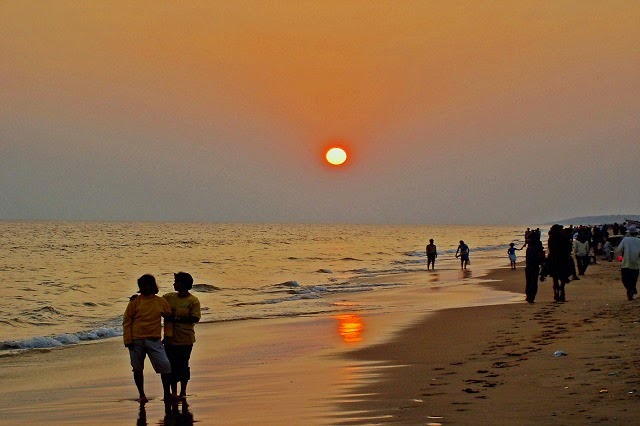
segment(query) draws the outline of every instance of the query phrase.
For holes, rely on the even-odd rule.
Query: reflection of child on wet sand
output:
[[[139,295],[132,296],[123,316],[123,333],[124,345],[129,349],[131,365],[133,370],[134,381],[139,392],[138,402],[144,404],[149,401],[144,392],[144,378],[143,374],[145,358],[147,354],[156,373],[160,373],[164,391],[165,401],[170,397],[170,377],[171,369],[170,364],[161,341],[161,318],[171,315],[171,309],[166,300],[156,295],[159,290],[154,276],[148,274],[142,276],[138,279]]]
[[[507,251],[508,256],[510,261],[511,269],[514,270],[516,269],[516,263],[517,259],[516,250],[521,250],[525,247],[526,243],[520,248],[516,248],[514,243],[510,243],[509,245],[509,249]]]

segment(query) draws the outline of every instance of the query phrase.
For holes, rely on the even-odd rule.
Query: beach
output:
[[[524,303],[524,268],[491,270],[482,286],[490,294],[511,293],[522,302],[456,308],[427,313],[361,314],[347,321],[346,326],[362,321],[370,345],[354,345],[348,339],[360,340],[358,328],[342,330],[343,322],[335,316],[314,316],[198,325],[187,406],[164,407],[159,379],[147,364],[146,385],[150,402],[141,409],[137,403],[127,354],[119,338],[62,348],[47,349],[0,357],[1,396],[5,402],[0,410],[0,424],[165,424],[197,422],[204,424],[376,424],[380,423],[415,424],[626,424],[634,422],[640,382],[637,368],[639,341],[637,302],[627,302],[619,277],[619,263],[600,262],[591,266],[582,280],[568,284],[566,303],[553,303],[550,281],[542,282],[535,305]],[[459,288],[473,292],[474,283]]]
[[[640,384],[639,301],[630,301],[637,256],[625,249],[624,292],[619,263],[599,262],[554,298],[550,278],[542,284],[535,305],[525,299],[525,248],[539,238],[548,258],[528,252],[555,276],[566,280],[565,252],[570,250],[581,270],[592,252],[611,255],[632,224],[640,225],[638,148],[640,1],[195,1],[177,2],[0,0],[0,74],[4,86],[0,104],[0,276],[3,292],[0,313],[0,426],[27,425],[414,425],[640,424],[635,412]],[[189,357],[189,389],[167,391],[168,379],[184,378]],[[142,344],[162,376],[141,358]],[[579,172],[570,173],[570,161],[580,163]]]
[[[343,409],[363,413],[362,419],[367,423],[430,424],[635,424],[638,418],[636,411],[640,388],[638,375],[640,318],[636,301],[628,302],[619,277],[619,263],[602,262],[590,267],[585,277],[568,285],[566,303],[554,303],[550,281],[541,282],[536,303],[480,307],[446,310],[406,330],[388,344],[364,349],[352,354],[355,359],[380,361],[387,366],[405,366],[386,369],[382,380],[356,390],[370,396],[359,402],[342,404]],[[523,270],[500,269],[491,273],[488,278],[495,280],[490,285],[504,290],[523,291],[524,283]],[[341,424],[358,424],[341,415]]]
[[[431,424],[631,424],[637,422],[636,408],[639,401],[638,357],[640,322],[637,303],[627,301],[619,276],[619,263],[602,262],[591,266],[583,278],[567,285],[567,303],[554,303],[550,281],[541,282],[536,303],[468,308],[443,311],[421,323],[404,331],[388,344],[361,350],[351,355],[360,360],[384,360],[384,365],[406,366],[385,370],[382,380],[359,389],[362,394],[372,395],[363,400],[343,404],[343,409],[362,413],[366,423]],[[507,290],[524,290],[523,270],[500,269],[488,275],[496,280],[490,285]],[[352,421],[341,415],[340,424],[359,424]]]

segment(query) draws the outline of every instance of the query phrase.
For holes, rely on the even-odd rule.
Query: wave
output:
[[[287,282],[265,287],[261,290],[262,293],[272,295],[281,293],[281,297],[272,297],[266,299],[234,303],[233,306],[245,306],[268,305],[311,299],[319,299],[331,295],[343,293],[352,293],[372,291],[376,289],[398,287],[406,285],[399,283],[358,283],[356,284],[347,282],[322,285],[301,286],[297,281],[289,281]]]
[[[208,293],[218,291],[222,290],[220,289],[222,288],[213,285],[207,284],[195,284],[192,286],[192,290],[194,291]]]
[[[40,336],[17,340],[6,341],[0,342],[0,350],[25,350],[53,348],[77,344],[86,341],[91,341],[120,336],[122,335],[122,327],[100,327],[100,328],[72,333],[64,333],[52,336]]]
[[[331,295],[346,293],[366,292],[379,289],[405,286],[407,284],[395,283],[353,283],[347,282],[318,285],[302,286],[296,281],[289,281],[267,286],[258,289],[245,289],[252,290],[253,296],[247,295],[253,299],[229,305],[239,307],[245,306],[264,307],[324,298]],[[15,340],[0,341],[0,356],[29,350],[57,348],[79,344],[83,342],[93,341],[122,336],[122,327],[117,325],[94,328],[90,330],[46,336],[38,336]],[[327,301],[319,306],[306,304],[300,305],[291,304],[272,310],[257,309],[223,314],[217,318],[201,321],[205,323],[288,317],[333,312],[342,308],[333,302]],[[218,291],[217,286],[205,285],[201,291]],[[120,324],[121,317],[112,319],[111,324]],[[52,307],[44,307],[44,311],[50,312]],[[202,311],[207,311],[206,306]]]

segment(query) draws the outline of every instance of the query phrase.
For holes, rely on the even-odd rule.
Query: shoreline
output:
[[[636,406],[640,397],[640,380],[637,376],[640,344],[640,317],[636,303],[627,301],[620,280],[618,263],[601,262],[591,266],[581,280],[567,285],[567,303],[553,303],[550,281],[540,283],[535,305],[524,303],[524,268],[493,270],[487,276],[487,285],[496,289],[522,292],[523,303],[443,310],[404,330],[390,342],[354,351],[347,355],[352,360],[365,363],[375,362],[382,366],[379,380],[356,388],[353,393],[367,396],[357,401],[340,403],[342,413],[359,412],[361,422],[413,424],[587,424],[591,423],[630,424],[637,422]],[[354,424],[348,415],[338,415],[335,419],[338,424]],[[554,356],[555,351],[562,351],[566,356]]]
[[[338,332],[338,319],[333,316],[314,316],[198,326],[192,362],[193,378],[189,386],[190,408],[179,416],[205,424],[223,419],[225,424],[281,424],[285,419],[291,424],[351,424],[395,422],[405,424],[465,424],[499,422],[503,424],[584,424],[600,419],[610,423],[633,418],[630,402],[637,403],[631,373],[631,354],[618,354],[624,343],[628,351],[639,348],[626,334],[610,341],[601,337],[612,335],[622,319],[615,315],[631,315],[635,304],[627,302],[618,280],[620,265],[606,263],[591,267],[583,280],[569,285],[567,304],[553,304],[549,281],[541,284],[536,304],[517,303],[495,304],[422,312],[362,313],[371,332],[366,346],[356,350]],[[0,410],[0,424],[104,424],[166,421],[159,380],[147,364],[147,393],[151,400],[142,412],[134,401],[135,392],[127,356],[119,338],[100,342],[0,358],[0,379],[5,385],[0,392],[6,403]],[[480,277],[481,283],[472,282],[444,291],[457,299],[477,286],[513,293],[524,299],[524,267],[517,270],[498,269]],[[588,356],[589,351],[609,349],[611,360],[603,354]],[[554,350],[565,350],[569,356],[554,359]],[[625,369],[611,371],[620,360],[625,361]]]

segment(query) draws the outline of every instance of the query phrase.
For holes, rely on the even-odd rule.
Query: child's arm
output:
[[[194,324],[199,322],[201,317],[201,309],[199,300],[196,299],[193,303],[189,308],[188,314],[184,316],[177,316],[173,318],[172,322],[183,323]]]
[[[134,309],[133,305],[136,299],[132,297],[127,307],[123,316],[123,339],[125,347],[129,347],[132,343],[133,338],[132,337],[133,317]]]

